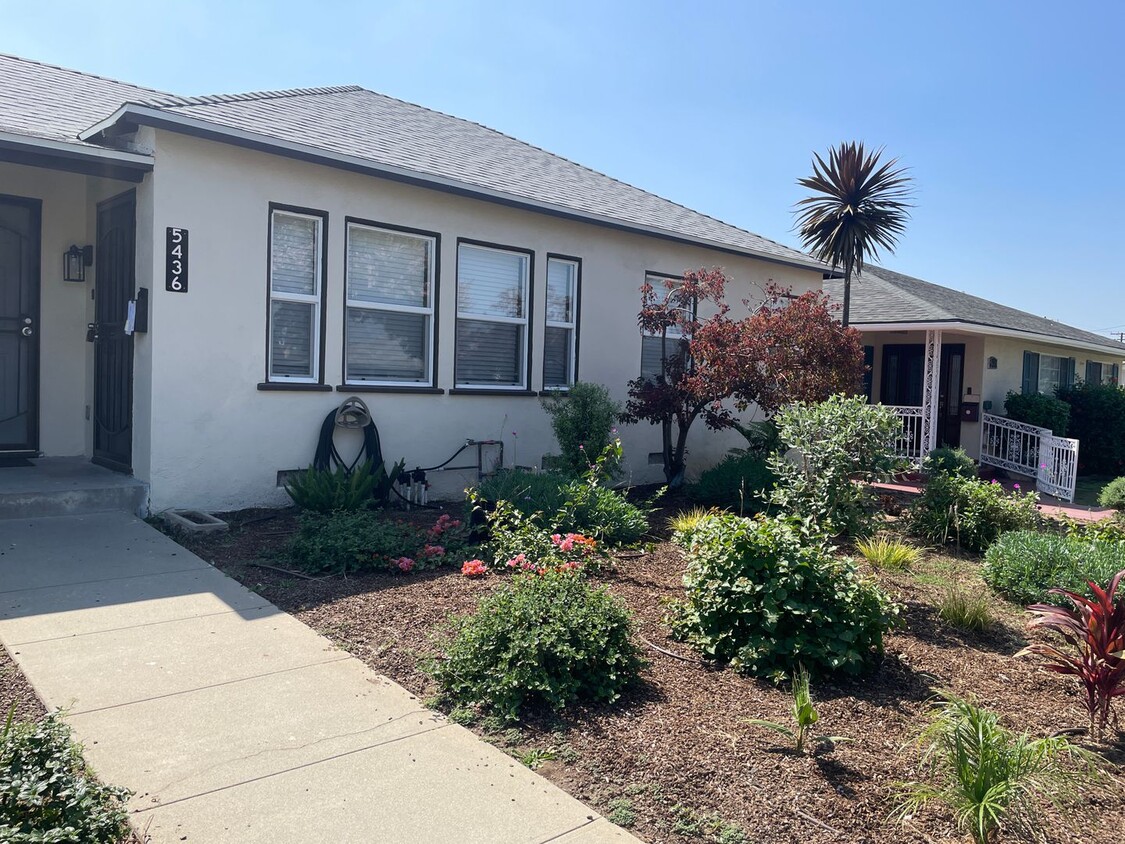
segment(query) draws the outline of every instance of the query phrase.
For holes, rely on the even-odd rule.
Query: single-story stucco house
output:
[[[1048,449],[1024,442],[1031,433],[995,420],[1004,415],[1004,401],[1009,392],[1050,394],[1079,380],[1118,384],[1125,353],[1124,343],[956,290],[869,264],[851,284],[850,325],[861,331],[869,371],[865,387],[870,400],[899,408],[905,420],[907,456],[917,460],[937,445],[961,446],[976,460],[1027,474],[1046,467]],[[1073,476],[1063,485],[1061,474],[1073,475],[1077,462],[1064,456],[1064,465],[1040,478],[1040,488],[1064,497],[1073,494]],[[824,281],[824,288],[834,302],[842,302],[843,282],[837,278]]]
[[[467,442],[503,443],[505,465],[536,465],[556,447],[539,396],[580,379],[606,384],[619,399],[654,350],[635,329],[640,287],[647,277],[679,277],[686,268],[722,265],[733,282],[729,300],[758,299],[769,280],[800,293],[820,287],[826,268],[806,255],[634,187],[488,128],[353,86],[196,97],[182,97],[11,56],[0,56],[0,452],[12,455],[85,458],[147,483],[153,512],[177,506],[213,510],[284,503],[284,473],[310,465],[325,416],[352,394],[367,400],[388,460],[426,468],[443,462]],[[659,430],[637,425],[623,431],[629,475],[635,483],[661,480]],[[689,446],[696,471],[739,443],[738,435],[716,435],[700,427]],[[431,474],[435,495],[454,495],[476,479],[475,467]],[[473,446],[450,466],[497,460],[499,448]]]

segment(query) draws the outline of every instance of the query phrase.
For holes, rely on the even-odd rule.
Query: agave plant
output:
[[[1084,704],[1090,719],[1091,732],[1100,740],[1109,720],[1114,699],[1125,695],[1125,594],[1118,598],[1117,591],[1125,575],[1124,569],[1115,575],[1105,589],[1092,581],[1088,582],[1093,598],[1059,588],[1049,589],[1048,594],[1062,595],[1073,605],[1073,609],[1045,604],[1033,604],[1026,609],[1033,615],[1028,627],[1053,630],[1060,635],[1069,647],[1065,649],[1050,643],[1038,642],[1030,644],[1016,655],[1034,654],[1045,657],[1051,662],[1045,667],[1057,673],[1078,676],[1085,692]]]
[[[817,259],[844,271],[843,326],[849,324],[852,273],[861,272],[868,257],[875,258],[880,247],[892,252],[909,216],[910,178],[897,164],[897,159],[881,162],[882,149],[869,153],[862,142],[849,142],[830,149],[827,162],[818,154],[814,154],[813,175],[799,180],[798,184],[815,192],[797,203],[797,223],[803,243]]]
[[[954,812],[959,828],[968,831],[976,844],[988,844],[1002,824],[1030,829],[1036,821],[1036,804],[1044,800],[1057,805],[1075,796],[1083,785],[1096,783],[1100,775],[1091,754],[1069,743],[1063,736],[1034,739],[1027,732],[1017,734],[1003,727],[996,714],[971,702],[948,694],[919,738],[924,748],[923,767],[928,775],[927,780],[898,783],[899,800],[894,814],[905,821],[933,800],[944,804]]]

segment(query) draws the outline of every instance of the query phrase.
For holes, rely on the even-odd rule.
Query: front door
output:
[[[961,442],[961,429],[960,406],[963,381],[965,348],[964,344],[943,344],[941,351],[940,380],[938,402],[939,415],[937,436],[938,446],[960,447]]]
[[[94,348],[93,460],[117,471],[131,472],[132,436],[133,336],[125,332],[129,301],[135,296],[135,195],[130,192],[98,204],[96,257]]]
[[[35,456],[39,446],[38,413],[40,245],[40,204],[38,200],[0,196],[0,453]]]

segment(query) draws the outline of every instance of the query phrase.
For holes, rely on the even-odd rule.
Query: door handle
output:
[[[21,334],[26,337],[29,337],[33,335],[33,330],[31,326],[24,326],[21,330]]]

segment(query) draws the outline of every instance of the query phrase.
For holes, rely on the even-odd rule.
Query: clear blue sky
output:
[[[896,255],[884,259],[892,268],[1093,330],[1125,330],[1125,281],[1120,246],[1125,243],[1125,4],[1113,2],[777,2],[633,2],[383,2],[187,0],[176,2],[36,2],[0,0],[0,50],[184,94],[353,83],[488,125],[719,218],[794,246],[791,206],[802,194],[795,181],[810,169],[811,152],[852,137],[883,147],[909,165],[917,184],[917,208]]]

